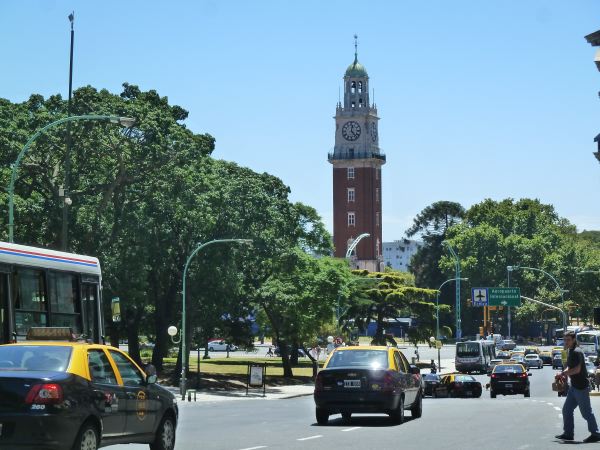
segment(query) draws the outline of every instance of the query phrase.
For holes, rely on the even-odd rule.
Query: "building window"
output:
[[[380,169],[376,169],[376,180],[379,180],[380,176]]]
[[[376,241],[376,257],[378,258],[380,255],[380,242],[378,238]]]
[[[356,225],[356,221],[355,214],[354,212],[348,212],[348,226],[354,226]]]
[[[354,159],[354,148],[350,148],[349,151],[348,155],[350,159]]]
[[[347,201],[350,202],[354,202],[355,200],[355,188],[348,188],[347,191]]]
[[[361,97],[359,100],[359,108],[362,108],[363,106],[363,102]]]
[[[354,179],[355,177],[355,168],[353,167],[348,167],[347,170],[347,179]]]
[[[380,214],[378,211],[376,214],[376,226],[379,227],[380,225]]]
[[[380,200],[380,189],[378,188],[376,188],[376,202],[379,202]]]
[[[358,86],[358,92],[361,93],[363,92],[363,85],[362,81],[359,81]]]
[[[351,93],[354,94],[355,94],[356,90],[356,83],[357,82],[353,81],[351,83]]]
[[[354,108],[356,107],[356,105],[354,101],[351,102],[351,107]]]

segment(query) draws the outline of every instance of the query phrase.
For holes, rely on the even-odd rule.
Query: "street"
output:
[[[521,395],[491,398],[485,389],[481,399],[425,399],[423,418],[416,420],[409,419],[402,425],[392,425],[387,416],[354,415],[349,425],[343,423],[340,416],[332,416],[328,426],[316,426],[313,401],[310,396],[283,400],[268,400],[260,399],[194,403],[180,402],[180,417],[176,449],[187,450],[199,448],[199,441],[204,449],[229,449],[233,450],[271,448],[316,449],[342,448],[363,450],[369,448],[394,449],[399,447],[411,449],[430,448],[451,448],[478,449],[482,448],[523,449],[544,449],[560,445],[553,437],[562,431],[561,408],[564,400],[550,389],[555,371],[546,365],[542,370],[531,369],[531,398],[527,399]],[[577,410],[575,414],[576,439],[581,440],[589,434],[585,423]],[[142,445],[113,446],[114,449],[133,450],[148,448]],[[600,397],[592,397],[592,404],[598,414],[600,410]],[[489,380],[486,375],[475,375],[483,385]]]

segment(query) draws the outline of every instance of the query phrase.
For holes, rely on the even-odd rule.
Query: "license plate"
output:
[[[511,383],[507,383],[506,385],[505,383],[505,387],[510,388],[514,387],[513,386]]]
[[[361,386],[361,381],[359,380],[344,380],[344,388],[360,388]]]

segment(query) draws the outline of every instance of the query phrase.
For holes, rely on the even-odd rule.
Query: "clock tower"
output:
[[[344,94],[343,103],[339,101],[336,108],[335,123],[335,144],[333,152],[328,154],[328,160],[333,166],[333,234],[336,257],[344,257],[352,242],[361,234],[368,233],[370,236],[361,240],[351,256],[351,267],[376,271],[383,270],[382,245],[382,213],[381,166],[386,163],[386,158],[379,148],[378,118],[376,105],[370,102],[369,91],[369,78],[365,67],[358,62],[357,53],[357,36],[355,35],[355,50],[354,61],[347,69],[344,76]]]

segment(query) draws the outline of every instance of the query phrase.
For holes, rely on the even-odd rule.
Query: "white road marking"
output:
[[[563,419],[563,415],[561,414],[558,415],[559,419],[563,420],[561,419]]]
[[[558,407],[554,407],[555,410],[560,411],[561,411],[561,408]]]
[[[341,430],[343,432],[347,432],[359,429],[362,427],[354,427],[350,428]]]
[[[316,435],[314,436],[313,436],[302,438],[297,439],[297,441],[303,441],[315,439],[323,437],[323,435]]]
[[[240,449],[242,450],[256,450],[260,449],[267,448],[267,446],[257,446],[248,448]]]
[[[547,405],[552,406],[554,406],[554,404],[550,402],[547,402]]]

